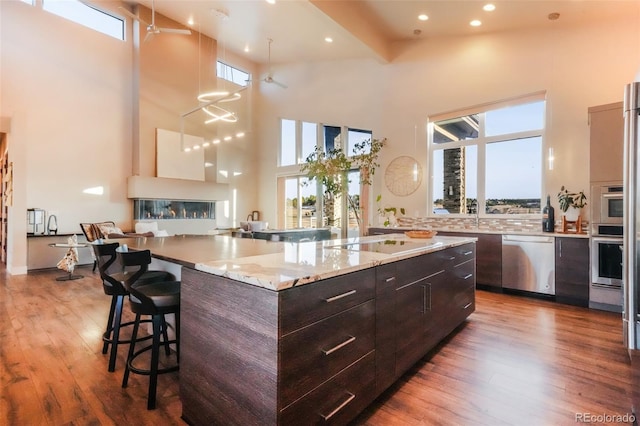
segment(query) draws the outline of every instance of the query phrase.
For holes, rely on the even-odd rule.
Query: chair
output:
[[[81,229],[86,238],[87,242],[90,243],[102,238],[108,237],[102,233],[101,229],[105,226],[115,228],[115,222],[111,221],[104,221],[106,222],[94,223],[80,223]],[[95,272],[97,265],[97,260],[93,252],[92,253],[94,263],[92,271]]]
[[[130,372],[149,376],[148,402],[147,409],[155,409],[156,403],[157,375],[177,371],[179,367],[180,296],[180,281],[174,281],[158,282],[140,286],[136,285],[137,281],[145,272],[151,262],[151,255],[149,249],[139,251],[117,251],[118,256],[124,267],[139,268],[122,281],[123,286],[129,291],[129,298],[131,309],[136,315],[127,361],[122,383],[123,388],[127,387]],[[136,340],[142,315],[150,315],[153,327],[152,336],[152,344],[136,350]],[[166,356],[170,355],[169,344],[175,344],[176,350],[176,364],[163,368],[159,368],[160,345],[164,343]],[[137,356],[151,350],[151,359],[149,368],[141,368],[134,366]],[[171,313],[175,315],[175,339],[169,341],[168,334],[168,326],[164,316]]]
[[[132,272],[124,271],[122,266],[116,262],[116,253],[119,243],[110,243],[98,244],[94,242],[92,246],[94,255],[103,284],[104,294],[111,296],[111,304],[108,319],[103,337],[103,346],[102,353],[106,354],[111,346],[108,368],[109,373],[114,371],[117,357],[117,349],[119,344],[130,344],[131,340],[120,340],[120,332],[122,327],[134,325],[134,321],[122,323],[121,321],[124,298],[129,294],[128,290],[121,284],[121,280],[129,276]],[[161,271],[147,271],[137,280],[136,285],[145,285],[154,282],[159,282],[175,280],[175,276],[169,272]],[[145,340],[151,338],[148,336],[139,340]]]

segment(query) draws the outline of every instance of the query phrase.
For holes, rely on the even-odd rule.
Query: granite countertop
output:
[[[131,238],[121,241],[136,249],[149,249],[154,257],[216,275],[277,291],[400,260],[476,241],[473,237],[436,236],[430,239],[412,239],[401,233],[346,239],[341,239],[299,243],[287,242],[272,242],[261,240],[235,238],[228,236],[184,236],[149,238]]]

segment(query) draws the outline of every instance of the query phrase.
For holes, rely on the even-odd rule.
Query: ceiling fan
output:
[[[266,76],[261,80],[265,82],[266,83],[272,83],[277,85],[283,88],[287,88],[288,86],[274,79],[273,78],[273,74],[271,66],[271,45],[273,41],[271,38],[268,38],[268,72]]]
[[[188,29],[164,28],[155,26],[155,9],[154,0],[152,0],[152,18],[150,24],[143,20],[137,15],[135,15],[125,8],[120,7],[125,14],[131,18],[138,21],[144,25],[145,25],[147,29],[147,33],[145,37],[144,42],[148,41],[155,35],[162,33],[170,33],[187,35],[191,35],[191,31]]]

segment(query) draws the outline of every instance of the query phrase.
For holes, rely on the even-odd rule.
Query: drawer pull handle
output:
[[[329,355],[334,352],[355,341],[357,337],[352,336],[345,341],[339,344],[328,350],[323,350],[321,351],[325,354],[323,355]]]
[[[474,274],[469,274],[465,276],[464,279],[466,280],[474,276],[472,275]]]
[[[462,253],[466,256],[473,254],[473,251],[468,251],[466,252]]]
[[[352,290],[347,292],[325,299],[326,302],[329,303],[340,299],[354,294],[356,293],[356,290]]]
[[[388,282],[386,283],[390,282],[395,281],[396,277],[390,277],[386,279],[385,278],[385,282]]]
[[[327,421],[341,410],[352,401],[356,398],[355,394],[349,393],[351,392],[346,392],[348,396],[348,398],[344,401],[337,407],[328,414],[327,415],[321,414],[321,418],[322,417],[324,421]]]
[[[472,302],[470,302],[466,305],[465,305],[463,309],[465,309],[469,308],[472,304]]]

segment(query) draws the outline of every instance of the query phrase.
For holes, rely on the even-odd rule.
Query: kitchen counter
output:
[[[401,233],[382,236],[372,236],[348,239],[340,239],[315,242],[294,243],[271,242],[262,240],[238,238],[227,236],[181,236],[154,238],[129,238],[120,242],[136,249],[149,249],[154,257],[211,274],[277,291],[409,258],[421,254],[425,254],[476,241],[473,237],[457,237],[437,236],[431,239],[412,239]],[[360,243],[370,243],[366,247]]]
[[[183,419],[190,424],[266,425],[347,424],[425,355],[459,327],[475,309],[476,238],[437,236],[431,239],[411,239],[401,234],[300,243],[275,242],[219,236],[192,238],[149,238],[127,243],[132,247],[149,248],[155,256],[183,264],[181,273],[180,392]]]

